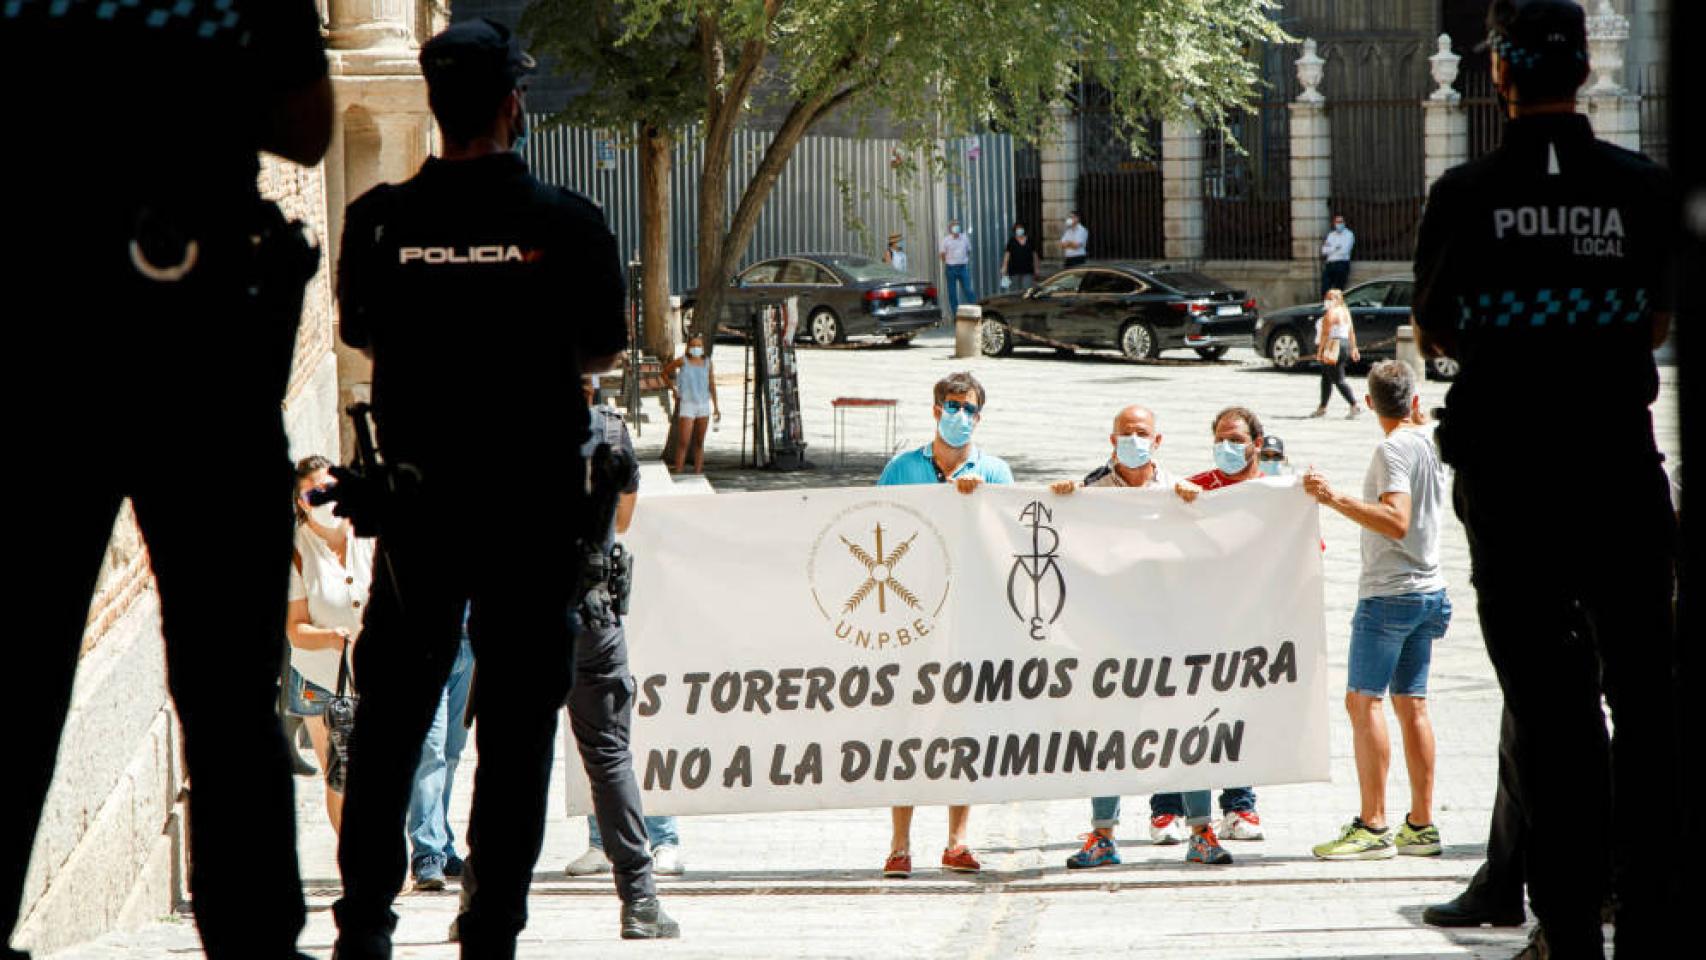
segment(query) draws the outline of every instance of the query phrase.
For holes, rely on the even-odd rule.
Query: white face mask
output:
[[[335,504],[329,502],[310,507],[308,511],[309,515],[314,522],[322,527],[330,529],[338,529],[344,520],[334,514]]]

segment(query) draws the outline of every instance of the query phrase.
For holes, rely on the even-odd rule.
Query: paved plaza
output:
[[[625,945],[616,939],[618,906],[608,877],[567,881],[560,869],[585,847],[584,822],[567,818],[556,795],[520,955],[529,958],[636,956],[683,957],[1059,957],[1325,958],[1329,957],[1506,958],[1525,942],[1526,930],[1444,931],[1420,924],[1422,907],[1454,896],[1481,862],[1493,793],[1500,696],[1476,623],[1464,534],[1453,519],[1443,533],[1443,559],[1457,613],[1449,634],[1434,650],[1430,695],[1438,742],[1436,817],[1446,851],[1442,857],[1328,864],[1308,852],[1357,812],[1350,730],[1339,701],[1359,564],[1357,527],[1323,509],[1333,782],[1257,788],[1266,841],[1226,843],[1237,863],[1218,868],[1184,864],[1182,848],[1149,845],[1145,798],[1129,798],[1119,834],[1124,866],[1068,872],[1063,863],[1089,827],[1089,801],[1014,803],[973,808],[971,838],[987,869],[974,877],[935,871],[946,811],[920,809],[914,828],[915,859],[924,868],[907,882],[878,879],[890,829],[886,809],[682,819],[687,875],[661,884],[666,906],[684,925],[681,941]],[[1379,430],[1371,414],[1351,423],[1339,398],[1325,419],[1308,419],[1318,397],[1315,376],[1278,373],[1247,350],[1215,363],[1182,359],[1135,365],[1108,355],[1072,356],[1024,349],[1007,358],[952,359],[952,341],[939,331],[908,347],[800,351],[800,385],[813,470],[793,473],[740,471],[742,350],[726,343],[715,352],[725,420],[708,438],[707,470],[721,492],[870,484],[887,458],[879,415],[868,410],[850,412],[846,464],[833,463],[830,400],[845,397],[897,398],[900,446],[917,446],[931,438],[930,385],[947,372],[970,368],[988,388],[988,405],[975,442],[1008,460],[1021,484],[1080,476],[1106,460],[1111,416],[1134,401],[1155,409],[1163,439],[1156,458],[1177,475],[1210,466],[1210,421],[1217,409],[1235,403],[1253,407],[1285,444],[1297,470],[1314,463],[1342,488],[1357,494]],[[298,779],[300,850],[311,914],[301,947],[317,958],[329,957],[334,931],[329,908],[338,893],[334,838],[325,820],[317,781]],[[457,950],[443,940],[457,903],[454,881],[445,893],[406,894],[399,902],[398,958],[453,958]],[[164,918],[159,924],[55,955],[58,960],[151,960],[197,954],[189,918]],[[1664,392],[1654,411],[1661,447],[1674,455],[1677,442],[1675,368],[1663,367]],[[1396,742],[1388,815],[1402,816],[1409,792]],[[638,440],[643,457],[655,459],[665,435],[654,406]],[[473,744],[451,808],[459,836],[465,830]],[[1447,385],[1426,384],[1424,406],[1439,405]],[[641,583],[636,605],[657,598],[661,585]],[[1615,463],[1597,466],[1615,478]]]

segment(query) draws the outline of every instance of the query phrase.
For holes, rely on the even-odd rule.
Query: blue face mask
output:
[[[1215,442],[1213,454],[1216,466],[1222,474],[1233,476],[1243,472],[1248,467],[1249,457],[1246,445],[1230,440]]]
[[[530,128],[524,108],[518,115],[515,136],[511,149],[516,154],[523,155],[530,136]]]
[[[964,412],[950,414],[944,411],[938,422],[938,431],[940,436],[949,446],[957,449],[965,446],[970,442],[975,426],[974,421],[970,415]]]
[[[1116,456],[1120,464],[1132,469],[1142,468],[1151,462],[1153,444],[1150,438],[1127,434],[1119,436],[1116,442]]]
[[[1276,477],[1280,475],[1282,465],[1280,460],[1263,460],[1259,462],[1259,469],[1264,476]]]

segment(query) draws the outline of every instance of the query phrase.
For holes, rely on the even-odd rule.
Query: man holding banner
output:
[[[1147,489],[1164,489],[1173,485],[1172,476],[1153,459],[1162,440],[1153,411],[1140,405],[1132,405],[1117,413],[1110,438],[1114,453],[1108,463],[1086,476],[1082,482],[1063,480],[1050,485],[1055,494],[1068,495],[1079,487]],[[1119,824],[1120,796],[1097,796],[1092,799],[1092,830],[1086,835],[1084,847],[1067,859],[1066,866],[1071,869],[1082,869],[1121,864],[1113,831]],[[1177,843],[1183,839],[1172,814],[1167,814],[1159,837],[1152,825],[1152,838],[1158,843]],[[1205,815],[1208,808],[1205,795],[1203,805]]]
[[[971,438],[986,403],[986,391],[969,371],[947,375],[934,386],[934,413],[937,423],[937,435],[930,444],[895,456],[880,475],[878,486],[953,482],[961,493],[972,494],[982,483],[1011,484],[1014,476],[1006,463],[972,445]],[[942,857],[942,868],[955,872],[971,873],[980,870],[980,864],[966,844],[969,805],[950,805],[948,816],[948,842]],[[913,806],[898,806],[891,808],[892,826],[891,852],[884,865],[883,876],[890,878],[905,878],[911,875],[910,834]]]

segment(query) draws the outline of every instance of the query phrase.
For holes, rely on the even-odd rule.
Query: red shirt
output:
[[[1237,478],[1229,477],[1217,469],[1210,470],[1188,477],[1187,480],[1206,491],[1215,490],[1234,485],[1247,478],[1241,477]]]

